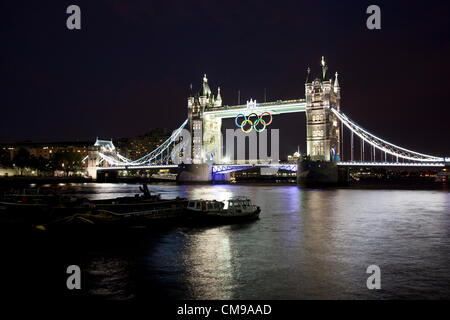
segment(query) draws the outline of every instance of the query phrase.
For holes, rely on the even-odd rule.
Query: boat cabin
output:
[[[226,201],[226,203],[214,200],[192,200],[188,202],[187,209],[192,211],[203,212],[224,212],[235,213],[233,212],[239,213],[251,211],[255,210],[256,206],[252,204],[249,199],[233,199]]]
[[[219,211],[223,209],[224,207],[224,203],[213,200],[212,201],[208,200],[191,200],[190,202],[189,200],[187,207],[189,210],[196,211],[204,211],[202,212],[211,211]]]

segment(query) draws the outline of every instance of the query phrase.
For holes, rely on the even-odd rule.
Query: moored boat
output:
[[[56,226],[85,224],[100,225],[127,225],[136,224],[143,225],[175,220],[183,214],[187,205],[187,199],[161,199],[160,195],[151,195],[146,185],[141,188],[143,195],[100,200],[91,200],[84,198],[76,198],[58,195],[42,197],[19,195],[9,195],[0,200],[0,222],[9,225],[26,227],[31,225]]]
[[[191,215],[194,222],[207,223],[230,224],[255,220],[258,219],[261,211],[260,207],[255,205],[247,198],[234,198],[224,202],[213,200],[190,200],[187,206],[187,210]]]
[[[60,230],[67,231],[72,230],[76,231],[83,230],[90,230],[99,231],[124,229],[136,227],[154,227],[164,225],[171,225],[180,223],[186,217],[185,208],[180,202],[180,205],[173,205],[169,207],[154,209],[145,209],[142,211],[129,211],[121,213],[110,211],[93,209],[92,211],[84,213],[79,213],[53,220],[45,224],[35,225],[34,228],[38,230]]]

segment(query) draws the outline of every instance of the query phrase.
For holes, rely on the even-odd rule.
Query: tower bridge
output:
[[[395,145],[365,130],[341,111],[341,90],[337,71],[332,78],[328,76],[328,66],[322,56],[319,75],[312,78],[309,67],[305,84],[305,98],[292,100],[259,103],[251,99],[244,105],[227,106],[222,103],[220,88],[217,89],[217,96],[213,94],[205,74],[200,91],[194,94],[192,84],[187,102],[188,118],[170,137],[157,148],[140,159],[131,160],[119,154],[111,142],[99,141],[90,149],[88,159],[88,172],[95,179],[98,171],[108,171],[169,168],[178,170],[180,181],[212,181],[218,178],[226,180],[230,172],[245,170],[251,167],[270,167],[297,173],[299,180],[320,176],[330,179],[337,179],[339,170],[351,167],[408,167],[441,168],[448,166],[449,158],[427,155]],[[235,118],[236,126],[238,117],[242,117],[242,131],[248,133],[244,128],[249,123],[257,132],[264,131],[268,120],[263,120],[262,115],[273,117],[282,114],[293,114],[306,112],[307,149],[305,161],[297,164],[255,160],[241,160],[227,159],[223,154],[222,119]],[[344,129],[350,132],[350,159],[344,160]],[[261,124],[265,127],[258,131],[255,124]],[[259,116],[256,120],[250,121],[251,116]],[[355,146],[355,140],[359,140],[359,144]],[[316,161],[319,165],[310,165]]]

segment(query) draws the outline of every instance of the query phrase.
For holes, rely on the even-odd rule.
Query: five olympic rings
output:
[[[235,118],[235,122],[236,126],[241,128],[241,130],[245,133],[250,133],[253,129],[258,133],[263,132],[266,128],[266,126],[270,125],[272,122],[272,115],[268,112],[264,112],[259,116],[255,113],[250,114],[247,118],[244,114],[238,114]],[[266,115],[270,116],[270,121],[266,122],[262,117]],[[250,124],[250,128],[246,130],[243,128],[245,127],[248,122]],[[260,122],[263,126],[263,128],[259,129],[258,130],[257,126]],[[238,123],[238,119],[241,117],[244,119],[241,124]],[[257,118],[254,122],[249,119],[253,116],[257,117]]]

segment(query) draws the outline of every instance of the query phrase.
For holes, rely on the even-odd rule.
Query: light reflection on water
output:
[[[187,270],[186,279],[189,285],[189,294],[194,297],[202,297],[213,296],[219,299],[230,299],[234,284],[234,271],[229,237],[227,233],[217,229],[207,229],[191,236],[185,251],[181,253],[180,259],[185,269]]]
[[[133,286],[133,281],[130,276],[129,266],[129,262],[120,258],[99,256],[92,259],[87,267],[88,269],[89,289],[89,294],[95,296],[102,297],[110,299],[125,300],[133,299],[135,296],[131,287]]]
[[[92,295],[128,297],[146,297],[158,288],[163,296],[188,299],[339,299],[366,298],[373,299],[412,298],[450,298],[450,193],[437,191],[370,190],[335,189],[323,190],[303,190],[295,186],[213,185],[184,186],[159,184],[148,186],[152,192],[161,194],[163,198],[181,197],[224,200],[237,196],[247,196],[262,209],[261,219],[251,224],[205,228],[179,228],[155,234],[123,239],[121,252],[133,251],[131,256],[114,252],[114,258],[132,262],[132,271],[112,263],[113,275],[90,284]],[[90,184],[78,187],[73,193],[79,196],[100,199],[139,193],[139,185],[113,184]],[[111,254],[98,249],[94,252],[86,252],[90,273],[108,270]],[[366,268],[373,264],[380,265],[382,273],[382,291],[374,292],[366,288]],[[122,273],[132,272],[133,276],[118,276]],[[127,281],[134,282],[132,286],[123,286]]]

